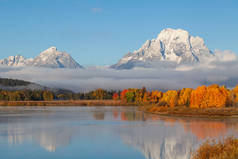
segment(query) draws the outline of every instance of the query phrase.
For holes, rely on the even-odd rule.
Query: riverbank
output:
[[[140,105],[139,110],[144,112],[147,113],[155,114],[163,116],[185,117],[197,117],[216,118],[237,117],[238,119],[238,108],[233,107],[219,108],[204,108],[196,109],[198,108],[180,107],[174,107],[174,108],[162,106],[141,106]],[[58,101],[54,100],[56,101],[0,101],[0,106],[133,106],[133,104],[126,103],[121,101],[122,100],[66,100]],[[135,103],[134,106],[138,106]]]
[[[171,116],[190,117],[197,117],[216,118],[220,118],[233,117],[237,117],[238,119],[238,108],[233,107],[219,108],[203,108],[197,109],[199,108],[178,107],[175,107],[173,108],[161,106],[162,107],[154,106],[142,106],[138,109],[146,113],[150,113],[160,115],[167,116]]]
[[[237,138],[229,137],[227,138],[217,142],[216,140],[209,140],[203,143],[199,148],[193,155],[192,159],[237,159],[238,157],[238,148],[237,150],[238,144],[238,140]]]
[[[126,106],[129,105],[125,103],[120,101],[121,100],[65,100],[61,101],[0,101],[0,106]]]

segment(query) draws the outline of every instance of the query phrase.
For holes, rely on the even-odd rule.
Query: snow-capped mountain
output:
[[[52,47],[48,49],[39,54],[38,56],[34,58],[31,65],[33,66],[40,67],[60,68],[79,68],[83,67],[79,65],[70,55],[65,52],[59,52],[56,47]]]
[[[141,48],[137,50],[132,53],[130,52],[123,57],[117,64],[111,66],[111,68],[122,69],[128,69],[139,66],[144,67],[149,67],[153,65],[166,66],[176,66],[182,64],[193,64],[201,62],[205,60],[214,56],[213,52],[208,49],[205,44],[203,39],[197,36],[198,37],[191,36],[188,32],[184,30],[178,29],[177,30],[168,28],[161,31],[157,38],[151,40],[147,40]]]
[[[21,55],[17,55],[15,56],[11,56],[2,60],[0,60],[0,64],[2,65],[13,66],[24,66],[27,60],[22,56]]]
[[[77,63],[68,53],[58,51],[56,47],[51,47],[46,50],[42,52],[37,56],[35,58],[31,58],[27,59],[22,56],[18,55],[14,56],[11,56],[2,60],[0,60],[0,65],[11,66],[25,66],[38,67],[57,68],[72,68],[70,69],[77,68],[82,68],[82,66]]]

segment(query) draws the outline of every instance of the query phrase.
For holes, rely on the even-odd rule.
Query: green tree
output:
[[[130,91],[126,92],[125,96],[126,95],[127,102],[131,103],[135,101],[135,92],[134,94],[133,90],[128,90]]]

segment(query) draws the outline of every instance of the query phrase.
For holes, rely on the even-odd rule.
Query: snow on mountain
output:
[[[146,41],[141,48],[133,52],[130,52],[123,57],[119,62],[109,67],[109,68],[120,69],[130,69],[136,67],[141,67],[145,68],[150,67],[173,68],[184,67],[189,67],[194,68],[193,66],[196,64],[201,64],[205,66],[209,65],[213,62],[225,62],[229,61],[236,60],[236,55],[229,51],[213,51],[209,50],[205,44],[203,39],[197,36],[195,37],[190,35],[187,31],[180,29],[174,29],[168,28],[161,31],[155,39],[149,40]],[[0,65],[11,66],[23,66],[55,68],[82,68],[70,55],[65,52],[58,51],[56,47],[50,47],[50,48],[42,52],[34,58],[27,59],[22,56],[18,55],[7,58],[0,60]]]
[[[39,54],[36,58],[35,57],[32,63],[32,66],[41,67],[59,68],[82,68],[70,55],[65,52],[59,52],[56,47],[52,47],[48,49]]]
[[[190,35],[187,31],[179,29],[176,30],[168,28],[161,31],[157,38],[151,40],[147,40],[141,48],[137,50],[132,53],[130,52],[123,57],[117,64],[111,66],[111,68],[122,69],[129,69],[138,66],[145,67],[149,67],[153,65],[174,66],[181,64],[192,64],[199,63],[205,60],[214,56],[213,52],[208,49],[205,44],[203,39],[199,37],[195,37]]]
[[[82,68],[82,66],[77,63],[70,55],[65,52],[62,52],[58,51],[56,47],[50,47],[50,48],[42,52],[36,57],[33,60],[32,58],[28,59],[24,58],[24,57],[19,55],[13,56],[11,56],[2,60],[0,60],[0,65],[11,66],[25,66],[38,67],[57,68],[72,68],[70,69],[78,68]]]
[[[27,58],[26,60],[23,56],[19,55],[15,55],[17,56],[11,56],[2,60],[0,60],[0,64],[2,65],[13,66],[24,66],[27,60]]]

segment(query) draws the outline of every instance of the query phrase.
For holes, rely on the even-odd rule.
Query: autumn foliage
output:
[[[98,89],[88,92],[81,92],[77,93],[64,91],[55,92],[48,90],[37,90],[33,91],[29,90],[15,90],[17,91],[0,90],[0,101],[43,101],[66,100],[111,100],[109,99],[117,100],[121,100],[120,102],[126,105],[141,105],[145,106],[150,105],[157,107],[157,108],[162,106],[171,108],[178,107],[201,108],[214,108],[234,107],[238,106],[238,85],[233,89],[228,89],[224,86],[220,86],[215,84],[208,86],[200,86],[195,89],[189,88],[185,88],[177,90],[169,90],[165,92],[158,90],[148,90],[144,87],[140,89],[138,88],[133,88],[125,89],[121,91]]]
[[[113,100],[119,100],[119,96],[118,93],[114,93],[113,96]]]
[[[230,91],[231,101],[231,105],[234,106],[238,106],[238,84],[235,88]]]
[[[175,107],[184,106],[192,108],[205,108],[220,107],[218,108],[233,106],[237,106],[238,104],[238,85],[235,89],[230,90],[223,86],[221,86],[214,84],[215,85],[205,86],[200,86],[195,89],[189,88],[185,88],[178,90],[169,90],[165,92],[159,91],[160,90],[155,90],[149,91],[144,88],[140,89],[128,88],[130,89],[125,89],[121,92],[120,97],[121,100],[128,103],[136,103],[140,105],[151,105],[160,106]]]
[[[212,85],[207,87],[205,86],[198,87],[198,88],[192,91],[190,101],[190,107],[197,108],[217,107],[224,107],[229,106],[231,102],[230,93],[224,86],[221,87],[217,85]]]

